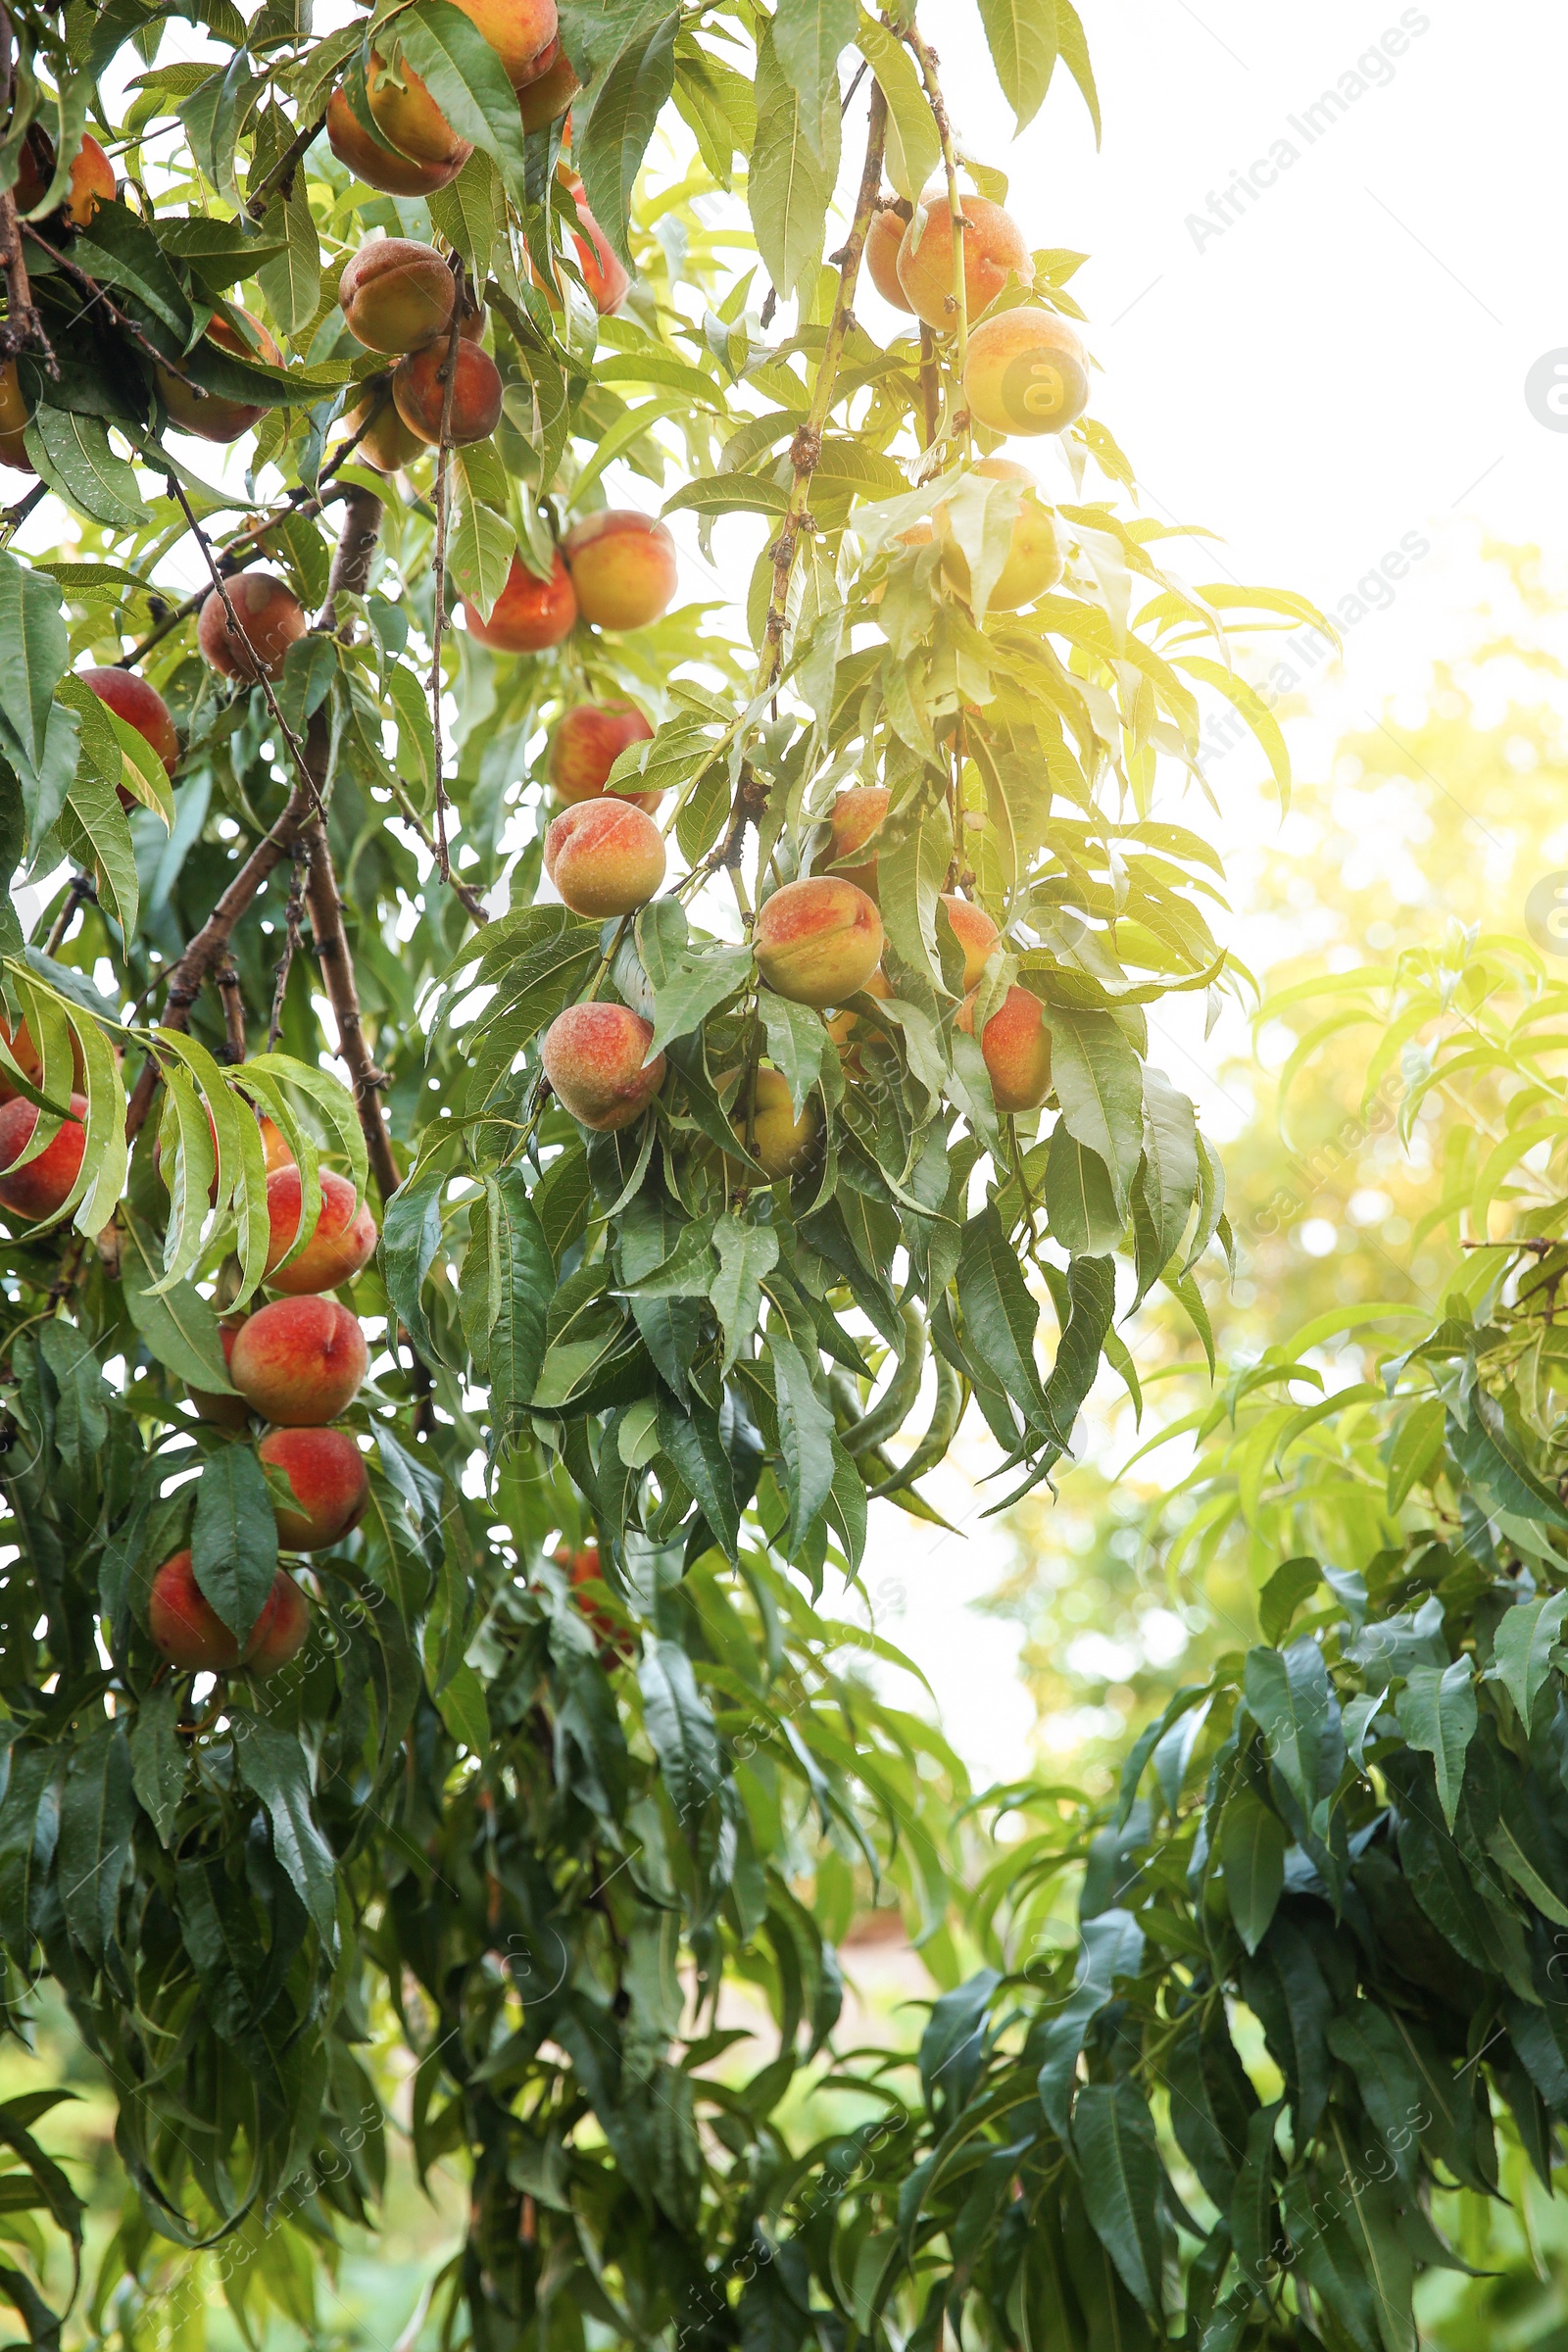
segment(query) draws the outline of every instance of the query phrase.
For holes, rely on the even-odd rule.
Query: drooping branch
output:
[[[339,1028],[339,1054],[346,1064],[371,1168],[384,1205],[401,1184],[379,1099],[387,1077],[375,1064],[365,1036],[351,953],[343,922],[343,908],[323,819],[315,816],[306,824],[302,836],[307,858],[305,897],[323,983]]]
[[[811,477],[819,462],[822,436],[829,414],[844,347],[854,322],[853,303],[864,243],[879,191],[887,123],[887,108],[880,84],[873,82],[869,104],[867,145],[850,234],[838,257],[839,281],[827,336],[817,368],[808,418],[796,434],[790,453],[794,474],[787,511],[772,550],[773,581],[756,691],[764,693],[777,677],[782,660],[782,644],[790,584],[801,539],[815,530],[808,510]]]

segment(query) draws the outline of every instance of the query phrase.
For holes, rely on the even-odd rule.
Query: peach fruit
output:
[[[502,414],[503,382],[495,362],[480,346],[460,337],[455,353],[448,435],[451,445],[464,446],[489,438]],[[439,445],[447,386],[443,378],[448,357],[447,344],[437,341],[402,358],[393,373],[393,395],[399,419],[425,446]]]
[[[161,694],[132,671],[111,666],[90,668],[78,673],[97,698],[144,738],[163,763],[166,772],[172,775],[179,758],[179,744],[172,715]],[[121,786],[122,800],[128,798]]]
[[[62,1121],[55,1136],[38,1155],[12,1174],[8,1173],[31,1140],[40,1114],[36,1106],[20,1096],[0,1104],[0,1207],[30,1221],[52,1216],[68,1199],[81,1169],[86,1140],[86,1099],[74,1093],[70,1098],[71,1116]]]
[[[1064,559],[1054,516],[1036,494],[1036,478],[1020,466],[999,457],[979,462],[972,470],[986,479],[1017,482],[1025,492],[1012,525],[1008,553],[988,600],[990,611],[1014,612],[1031,603],[1056,584],[1062,574]],[[971,585],[968,560],[950,530],[947,503],[943,501],[934,510],[934,521],[945,540],[943,573],[959,594],[968,600]]]
[[[860,1016],[851,1009],[837,1011],[827,1024],[828,1033],[843,1053],[855,1031],[859,1027]],[[879,962],[860,993],[878,1000],[889,1000],[893,995],[893,988]],[[849,1064],[858,1071],[860,1067],[858,1047],[848,1054]]]
[[[72,164],[67,191],[61,206],[66,220],[75,228],[89,225],[101,201],[114,201],[118,190],[113,165],[99,142],[88,133]],[[20,159],[15,193],[18,213],[30,213],[42,199],[54,174],[56,156],[54,145],[40,125],[35,124],[26,136]]]
[[[547,52],[558,45],[558,20],[556,0],[456,0],[458,4],[498,56],[514,87],[523,86],[540,71]]]
[[[542,581],[514,555],[508,579],[487,620],[465,599],[463,608],[467,633],[491,650],[513,653],[538,652],[555,646],[569,634],[579,614],[575,592],[564,559],[558,549],[550,581]]]
[[[326,131],[333,154],[364,183],[379,191],[399,195],[429,195],[450,183],[466,159],[461,155],[444,165],[416,162],[366,128],[356,116],[342,88],[333,91],[326,110]]]
[[[896,310],[912,316],[914,307],[904,290],[898,274],[898,256],[907,224],[908,207],[901,212],[891,200],[884,199],[873,212],[863,250],[863,264],[877,292]]]
[[[663,523],[633,510],[607,509],[587,517],[568,530],[563,546],[582,617],[594,624],[618,630],[634,630],[659,619],[669,607],[678,585],[675,541]]]
[[[602,920],[629,913],[655,897],[666,873],[664,843],[650,815],[619,797],[607,797],[569,807],[548,828],[544,853],[545,866],[566,907],[580,915]]]
[[[256,424],[268,409],[267,401],[250,402],[214,393],[203,395],[166,368],[155,365],[153,371],[158,390],[172,421],[178,429],[217,444],[229,445]],[[282,365],[281,353],[270,335],[247,311],[239,314],[255,331],[254,343],[225,317],[214,317],[203,341],[233,356],[263,361],[271,366]]]
[[[149,1629],[155,1647],[176,1668],[186,1671],[222,1671],[234,1668],[239,1663],[239,1643],[201,1591],[195,1577],[191,1550],[182,1549],[164,1562],[153,1579],[148,1605]]]
[[[372,49],[368,65],[366,85],[368,108],[378,132],[396,149],[414,162],[455,172],[470,157],[471,145],[457,134],[422,79],[402,55],[393,65]]]
[[[909,220],[900,246],[896,270],[909,308],[931,328],[950,334],[956,325],[952,221],[946,185],[937,181],[924,192],[924,221]],[[975,321],[1013,275],[1026,287],[1033,286],[1034,265],[1022,233],[1004,209],[977,195],[965,194],[958,200],[964,221],[963,258],[966,320]]]
[[[285,582],[267,572],[254,570],[240,573],[224,583],[242,633],[232,630],[223,599],[216,588],[209,593],[200,609],[197,633],[199,650],[209,664],[222,676],[253,681],[263,672],[271,679],[280,676],[288,648],[308,631],[308,616]]]
[[[819,1121],[814,1103],[808,1099],[797,1119],[787,1080],[776,1070],[760,1066],[751,1079],[744,1074],[732,1105],[732,1123],[743,1145],[751,1128],[751,1149],[771,1181],[781,1181],[792,1174],[808,1159],[817,1135]]]
[[[433,247],[410,239],[383,237],[367,242],[346,264],[339,281],[339,302],[352,334],[368,349],[390,355],[403,355],[438,338],[449,329],[456,297],[456,281],[446,262]]]
[[[258,1121],[263,1145],[265,1166],[269,1175],[279,1169],[294,1166],[295,1162],[293,1152],[276,1123],[265,1115]]]
[[[187,1393],[196,1409],[198,1419],[205,1423],[243,1432],[249,1424],[249,1411],[243,1397],[187,1387]],[[219,1330],[225,1369],[229,1366],[236,1338],[243,1325],[243,1317],[220,1322]]]
[[[1005,1114],[1039,1109],[1051,1092],[1051,1038],[1039,998],[1016,984],[985,1024],[980,1043],[997,1108]],[[975,997],[967,996],[956,1016],[957,1026],[967,1034],[973,1035]]]
[[[562,800],[569,805],[597,798],[606,792],[608,779],[617,757],[632,745],[652,740],[655,731],[643,714],[630,704],[580,704],[567,710],[558,725],[549,750],[548,772],[551,785]],[[636,801],[640,807],[657,807],[661,794],[619,795]]]
[[[850,883],[876,901],[877,855],[875,851],[862,862],[852,866],[840,865],[839,860],[853,856],[875,833],[886,817],[891,798],[888,788],[879,786],[859,786],[837,794],[829,815],[831,838],[823,864],[833,869],[836,878]]]
[[[243,1662],[248,1672],[262,1679],[290,1663],[304,1646],[310,1632],[310,1606],[300,1587],[280,1568],[275,1575],[272,1590],[247,1644]]]
[[[779,995],[793,1002],[817,1007],[839,1004],[866,987],[881,958],[884,933],[877,907],[862,890],[834,876],[818,876],[786,884],[764,903],[757,918],[754,936],[757,962],[766,983]]]
[[[353,1185],[331,1170],[320,1170],[320,1213],[304,1250],[284,1267],[279,1262],[293,1244],[301,1219],[303,1189],[298,1165],[291,1164],[275,1169],[267,1179],[267,1197],[270,1230],[266,1278],[270,1288],[292,1297],[305,1297],[328,1291],[358,1276],[374,1252],[378,1230],[368,1202],[362,1200],[356,1210]]]
[[[517,89],[519,112],[525,133],[546,128],[564,114],[582,85],[558,39],[537,63],[539,71]]]
[[[358,1392],[368,1369],[368,1348],[358,1320],[337,1300],[317,1297],[296,1297],[270,1301],[249,1317],[237,1335],[229,1360],[230,1379],[252,1409],[280,1427],[322,1427],[339,1417]]]
[[[570,1005],[550,1025],[541,1050],[545,1071],[560,1102],[582,1125],[599,1132],[618,1131],[640,1117],[662,1082],[666,1065],[662,1052],[645,1068],[645,1057],[654,1033],[651,1024],[619,1004],[595,1002]]]
[[[962,989],[965,994],[975,988],[991,953],[1001,936],[998,927],[989,914],[970,901],[954,894],[944,894],[940,901],[964,958]]]
[[[331,1548],[356,1526],[369,1498],[366,1461],[349,1433],[333,1428],[297,1427],[271,1430],[257,1448],[262,1464],[285,1473],[298,1507],[275,1506],[278,1542],[283,1550],[306,1553]]]
[[[424,454],[426,444],[403,422],[391,394],[390,379],[383,377],[345,419],[350,435],[366,427],[355,454],[377,470],[388,474],[397,472]]]
[[[1024,306],[983,320],[968,341],[962,390],[973,418],[997,433],[1026,435],[1060,432],[1076,420],[1088,404],[1090,364],[1079,337],[1065,320],[1042,307]]]
[[[37,471],[24,450],[24,429],[31,413],[22,392],[15,360],[7,360],[0,364],[0,463],[12,469],[33,475]]]

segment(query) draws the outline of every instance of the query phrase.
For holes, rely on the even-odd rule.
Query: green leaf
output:
[[[281,239],[253,231],[246,220],[195,214],[188,217],[161,219],[156,225],[157,240],[164,253],[185,264],[206,295],[216,295],[246,277],[256,275],[281,249]]]
[[[1494,1661],[1485,1679],[1500,1682],[1509,1693],[1527,1737],[1531,1729],[1536,1702],[1550,1670],[1552,1649],[1561,1638],[1564,1615],[1568,1610],[1568,1592],[1559,1592],[1509,1607],[1497,1624],[1494,1638]]]
[[[800,1117],[808,1095],[818,1080],[828,1037],[824,1022],[815,1011],[775,995],[771,990],[760,989],[758,999],[771,1060],[790,1085],[794,1116]]]
[[[717,1415],[695,1401],[689,1414],[682,1413],[669,1397],[660,1395],[657,1425],[659,1444],[699,1504],[712,1538],[733,1564],[738,1558],[739,1512],[730,1458],[722,1439]]]
[[[81,729],[77,768],[57,823],[63,847],[81,865],[93,870],[102,906],[128,942],[135,934],[139,906],[138,876],[126,812],[118,797],[122,761],[119,744],[101,702],[78,678],[64,679],[59,687],[60,700],[76,712]]]
[[[266,217],[266,231],[280,243],[280,251],[256,271],[264,295],[280,331],[292,339],[313,321],[319,304],[321,283],[319,244],[311,211],[305,171],[296,172],[288,199],[273,198]]]
[[[1471,1659],[1462,1656],[1444,1669],[1429,1665],[1413,1665],[1396,1702],[1396,1717],[1412,1748],[1432,1755],[1439,1797],[1447,1827],[1452,1830],[1464,1777],[1468,1748],[1478,1727],[1479,1716]]]
[[[91,1729],[71,1755],[61,1806],[57,1873],[68,1927],[73,1937],[91,1960],[99,1960],[114,1940],[121,1886],[130,1854],[131,1832],[135,1814],[131,1760],[123,1722],[118,1721]]]
[[[695,1816],[717,1790],[721,1775],[718,1745],[712,1717],[697,1687],[689,1657],[677,1642],[657,1638],[645,1642],[637,1678],[643,1700],[644,1724],[658,1759],[664,1788],[679,1820],[695,1835]]]
[[[485,1179],[486,1201],[488,1365],[492,1412],[499,1429],[514,1435],[523,1426],[526,1405],[533,1393],[545,1353],[545,1309],[555,1285],[555,1271],[547,1241],[529,1199],[521,1167],[514,1165]]]
[[[724,1334],[725,1350],[721,1373],[726,1376],[757,1327],[760,1313],[762,1281],[778,1261],[779,1240],[774,1227],[743,1220],[733,1212],[726,1212],[715,1224],[710,1241],[719,1265],[709,1294]]]
[[[650,1062],[664,1045],[697,1029],[710,1013],[738,994],[754,976],[754,957],[750,946],[729,946],[717,943],[698,943],[687,949],[654,991],[653,1014],[654,1030],[646,1059]]]
[[[132,1782],[137,1799],[153,1823],[159,1840],[168,1850],[177,1809],[189,1782],[189,1761],[185,1744],[179,1740],[176,1728],[181,1710],[182,1692],[176,1681],[167,1677],[139,1701],[128,1737],[132,1763]]]
[[[772,1322],[767,1340],[773,1364],[784,1491],[790,1505],[790,1521],[779,1543],[787,1554],[798,1549],[832,1490],[834,1479],[834,1420],[832,1410],[812,1380],[806,1358]]]
[[[1190,656],[1177,657],[1176,664],[1222,695],[1238,710],[1265,752],[1280,798],[1282,812],[1288,809],[1291,796],[1291,774],[1289,755],[1279,724],[1254,688],[1234,671],[1205,657]]]
[[[458,134],[494,158],[519,211],[528,203],[525,141],[516,99],[497,54],[466,16],[449,0],[416,0],[416,6],[391,21],[394,54],[399,46]]]
[[[828,206],[837,177],[840,141],[839,106],[836,85],[809,125],[794,86],[782,70],[771,25],[759,46],[757,62],[757,132],[749,165],[748,201],[757,246],[775,287],[783,297],[807,297],[814,286]]]
[[[1142,1182],[1143,1196],[1155,1239],[1157,1270],[1162,1272],[1177,1255],[1198,1192],[1199,1182],[1196,1118],[1192,1102],[1173,1087],[1161,1071],[1147,1063],[1143,1067],[1145,1163]]]
[[[380,1262],[388,1293],[420,1356],[429,1364],[442,1358],[425,1315],[422,1300],[422,1287],[442,1242],[442,1198],[450,1178],[444,1169],[430,1166],[400,1188],[385,1207],[380,1246]]]
[[[497,239],[504,234],[505,197],[497,170],[489,155],[476,148],[449,186],[431,193],[426,199],[433,224],[467,264],[470,281],[481,288],[489,277]]]
[[[910,52],[884,24],[860,10],[856,39],[883,93],[888,112],[885,165],[888,177],[899,195],[914,204],[941,166],[940,136]]]
[[[298,1737],[281,1725],[258,1716],[240,1713],[234,1719],[234,1747],[241,1775],[265,1805],[270,1826],[273,1849],[323,1938],[335,1943],[337,1895],[335,1856],[315,1817],[306,1752]]]
[[[95,1461],[102,1454],[109,1432],[108,1392],[97,1353],[87,1334],[74,1325],[55,1320],[44,1323],[39,1334],[39,1350],[53,1375],[58,1392],[55,1410],[55,1443],[65,1466],[78,1478],[88,1477]]]
[[[1266,1642],[1276,1645],[1290,1624],[1301,1602],[1323,1581],[1318,1560],[1306,1555],[1298,1555],[1287,1560],[1271,1574],[1259,1597],[1259,1624]]]
[[[1248,1651],[1244,1672],[1244,1692],[1248,1708],[1264,1736],[1270,1762],[1309,1820],[1318,1800],[1338,1777],[1339,1750],[1334,1723],[1334,1700],[1321,1651],[1311,1638],[1304,1638],[1284,1651],[1258,1646]]]
[[[104,418],[40,405],[26,426],[24,437],[27,454],[39,475],[78,512],[115,529],[135,529],[151,520],[130,463],[113,454]]]
[[[980,15],[1000,86],[1015,114],[1015,132],[1020,134],[1037,113],[1047,94],[1057,55],[1056,0],[980,0]]]
[[[1143,1075],[1138,1056],[1112,1013],[1048,1004],[1047,1014],[1052,1040],[1052,1076],[1066,1126],[1079,1143],[1099,1155],[1109,1173],[1117,1208],[1125,1212],[1143,1150]]]
[[[587,202],[611,245],[628,267],[633,265],[627,234],[633,190],[660,113],[671,94],[674,81],[674,42],[680,20],[673,10],[654,24],[636,28],[573,120],[573,152],[583,182]]]
[[[829,110],[836,118],[840,100],[839,58],[856,37],[858,0],[778,0],[770,30],[777,64],[798,98],[804,133],[818,164],[827,162],[826,126]]]
[[[1046,1164],[1043,1196],[1052,1238],[1072,1254],[1110,1254],[1121,1241],[1126,1219],[1118,1209],[1108,1169],[1098,1153],[1088,1150],[1073,1137],[1064,1120],[1056,1120],[1052,1132]]]
[[[27,567],[8,551],[0,553],[0,710],[34,768],[42,760],[51,708],[69,657],[68,631],[60,611],[60,590],[54,582]]]
[[[1129,2290],[1145,2310],[1158,2321],[1162,2312],[1162,2249],[1160,2220],[1166,2185],[1148,2104],[1128,2076],[1110,2083],[1090,2083],[1080,2090],[1072,2114],[1072,2150],[1084,2203],[1095,2230]]]
[[[478,609],[482,618],[488,619],[506,584],[517,544],[513,523],[471,496],[464,495],[450,538],[448,561],[455,586]]]
[[[1278,1815],[1245,1784],[1233,1790],[1224,1807],[1217,1844],[1231,1914],[1248,1952],[1255,1953],[1271,1922],[1283,1888],[1286,1830]]]
[[[277,1534],[274,1510],[261,1462],[248,1444],[222,1445],[206,1460],[197,1489],[191,1535],[194,1574],[200,1590],[244,1650],[271,1591],[277,1568]]]

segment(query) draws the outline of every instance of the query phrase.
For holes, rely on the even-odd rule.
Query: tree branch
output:
[[[264,218],[270,197],[277,191],[286,199],[291,192],[297,167],[326,123],[325,111],[317,119],[300,129],[283,153],[254,189],[247,193],[246,211],[252,220],[259,221]]]
[[[305,825],[302,836],[307,858],[305,896],[323,982],[339,1027],[339,1054],[349,1069],[352,1089],[372,1170],[384,1205],[402,1182],[393,1154],[377,1093],[388,1081],[373,1062],[364,1032],[352,957],[342,918],[343,908],[323,819],[315,816]],[[313,722],[313,749],[319,734],[324,757],[324,731]]]

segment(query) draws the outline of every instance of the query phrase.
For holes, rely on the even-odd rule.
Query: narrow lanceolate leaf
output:
[[[1143,1151],[1143,1077],[1138,1057],[1119,1024],[1110,1012],[1050,1004],[1047,1011],[1052,1038],[1052,1074],[1067,1128],[1080,1144],[1100,1156],[1107,1168],[1118,1208],[1124,1209]]]
[[[1156,1244],[1156,1270],[1163,1271],[1179,1250],[1200,1186],[1196,1122],[1193,1104],[1156,1067],[1143,1065],[1145,1164],[1142,1185],[1144,1200]]]
[[[806,139],[819,163],[827,161],[822,142],[829,103],[836,115],[839,98],[838,58],[856,37],[858,0],[780,0],[773,19],[772,35],[778,66],[798,98]]]
[[[989,1205],[964,1226],[957,1271],[958,1298],[964,1320],[964,1336],[972,1356],[987,1367],[1030,1424],[1065,1444],[1067,1434],[1055,1430],[1041,1383],[1033,1348],[1039,1321],[1039,1303],[1027,1288],[1016,1252],[1008,1241],[995,1207]]]
[[[991,56],[1003,91],[1014,111],[1017,130],[1020,134],[1038,111],[1047,93],[1057,55],[1056,0],[980,0],[980,13]]]
[[[389,1295],[420,1356],[428,1363],[442,1358],[427,1320],[422,1299],[423,1286],[440,1246],[442,1198],[449,1178],[444,1168],[428,1168],[399,1189],[385,1208],[380,1245],[380,1264]]]
[[[103,418],[41,406],[27,425],[24,437],[28,456],[40,476],[70,504],[90,518],[118,529],[133,529],[150,520],[131,464],[113,453]]]
[[[1471,1660],[1463,1655],[1443,1670],[1433,1665],[1412,1665],[1405,1687],[1396,1701],[1396,1717],[1411,1746],[1431,1754],[1440,1801],[1448,1827],[1452,1829],[1463,1782],[1468,1748],[1478,1727],[1478,1706]]]
[[[1217,1846],[1230,1907],[1238,1932],[1249,1952],[1255,1952],[1270,1924],[1282,1891],[1286,1836],[1283,1821],[1250,1788],[1242,1786],[1226,1801]]]
[[[256,1716],[238,1715],[234,1727],[234,1746],[241,1774],[267,1808],[274,1851],[323,1938],[334,1936],[336,1911],[336,1871],[334,1854],[315,1817],[306,1754],[296,1735],[281,1726]]]
[[[188,1281],[153,1290],[161,1269],[157,1238],[127,1202],[122,1209],[121,1280],[126,1308],[134,1327],[152,1354],[181,1381],[216,1394],[229,1391],[216,1312],[200,1292]]]
[[[712,1011],[738,994],[754,974],[754,962],[751,948],[712,943],[694,947],[681,956],[654,994],[654,1034],[648,1046],[647,1060],[651,1060],[667,1043],[691,1033]]]
[[[770,1324],[768,1344],[773,1363],[784,1490],[790,1504],[790,1525],[780,1541],[786,1554],[798,1548],[832,1490],[834,1475],[834,1418],[827,1401],[814,1385],[804,1355]]]
[[[821,251],[826,211],[837,176],[839,154],[839,112],[836,92],[824,105],[820,119],[808,127],[800,97],[782,70],[770,30],[759,49],[757,74],[758,122],[748,182],[748,200],[758,248],[776,289],[791,297],[815,270]]]
[[[659,116],[674,86],[674,41],[679,20],[673,10],[663,19],[637,26],[592,93],[580,127],[574,122],[573,149],[589,205],[613,249],[629,267],[632,258],[627,240],[631,196]]]
[[[101,906],[128,942],[135,934],[139,906],[139,883],[126,814],[118,798],[119,747],[114,744],[116,776],[113,782],[85,758],[80,760],[57,827],[62,845],[74,861],[92,870]]]
[[[555,1285],[554,1265],[540,1222],[530,1202],[521,1167],[514,1166],[486,1179],[488,1262],[488,1365],[493,1414],[500,1429],[514,1431],[521,1426],[524,1408],[533,1392],[544,1357],[546,1309]]]
[[[74,1220],[79,1231],[94,1236],[107,1224],[123,1190],[129,1160],[124,1139],[125,1102],[121,1069],[104,1031],[88,1012],[68,999],[64,1011],[82,1063],[82,1083],[88,1104],[80,1198]]]
[[[1501,1682],[1512,1699],[1522,1725],[1528,1733],[1538,1697],[1549,1674],[1552,1649],[1561,1637],[1564,1616],[1568,1609],[1568,1592],[1560,1592],[1507,1609],[1497,1626],[1494,1640],[1494,1663],[1486,1679]]]
[[[277,1566],[277,1534],[274,1510],[262,1464],[251,1446],[240,1443],[220,1446],[206,1461],[197,1490],[191,1536],[194,1574],[202,1592],[244,1648],[270,1592]]]
[[[100,1959],[114,1936],[121,1884],[129,1855],[134,1809],[131,1759],[122,1722],[96,1727],[73,1752],[61,1806],[57,1875],[68,1926],[73,1937],[93,1960]]]
[[[888,108],[885,165],[888,177],[899,195],[915,203],[941,164],[939,133],[909,50],[881,22],[860,10],[856,43],[871,67]]]
[[[693,1817],[717,1788],[720,1776],[719,1750],[711,1715],[697,1687],[689,1657],[677,1642],[658,1638],[646,1642],[638,1675],[642,1694],[645,1727],[659,1760],[665,1788],[679,1820],[695,1829]]]
[[[460,592],[473,604],[483,618],[488,618],[506,584],[516,546],[516,534],[510,520],[471,497],[465,496],[458,510],[449,544],[448,561],[454,582]]]
[[[717,1220],[710,1238],[719,1268],[709,1293],[725,1337],[725,1352],[722,1371],[726,1375],[758,1326],[761,1301],[761,1284],[778,1260],[779,1239],[773,1226],[749,1222],[729,1212]]]
[[[415,8],[396,18],[389,29],[410,65],[420,76],[455,130],[474,146],[493,156],[519,209],[527,203],[527,177],[524,136],[514,94],[497,54],[464,13],[448,0],[418,0]]]
[[[1090,2083],[1080,2091],[1073,2111],[1072,2147],[1086,2209],[1096,2232],[1138,2304],[1157,2320],[1162,2312],[1162,2259],[1160,2218],[1165,2179],[1147,2103],[1129,2077],[1124,2076],[1113,2083]]]
[[[280,242],[281,251],[258,271],[258,280],[282,333],[292,337],[311,322],[318,306],[321,280],[319,245],[308,199],[306,173],[296,172],[288,199],[275,199],[267,212],[266,231]]]
[[[22,564],[10,552],[0,552],[0,710],[27,760],[36,767],[42,760],[51,708],[70,651],[57,583]]]
[[[1333,1697],[1321,1650],[1313,1641],[1305,1637],[1283,1651],[1258,1646],[1248,1652],[1244,1673],[1244,1688],[1248,1708],[1265,1737],[1270,1764],[1295,1796],[1303,1813],[1309,1817],[1319,1797],[1337,1779],[1343,1740],[1335,1726]]]

